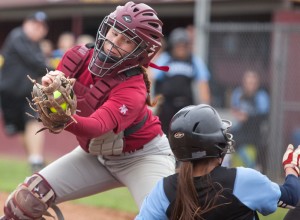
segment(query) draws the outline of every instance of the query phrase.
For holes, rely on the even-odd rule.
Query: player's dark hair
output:
[[[219,191],[215,188],[216,192],[214,197],[209,197],[208,191],[206,194],[205,203],[201,205],[199,204],[198,195],[194,182],[193,170],[195,166],[206,166],[210,163],[216,158],[206,158],[201,160],[193,161],[189,161],[181,162],[178,176],[176,197],[171,216],[169,220],[189,220],[193,219],[198,220],[203,220],[202,215],[215,208],[219,206],[215,203],[223,191],[223,187],[218,184]],[[213,187],[217,183],[212,183],[210,176],[211,175],[207,175],[207,179],[202,180],[208,183],[202,183],[206,185],[208,184]]]
[[[161,96],[160,95],[155,97],[153,101],[151,99],[151,94],[150,96],[151,88],[151,81],[150,81],[147,73],[146,68],[143,67],[142,70],[143,68],[143,77],[146,87],[147,91],[147,95],[146,104],[151,107],[152,107],[156,106],[158,102],[161,98]]]

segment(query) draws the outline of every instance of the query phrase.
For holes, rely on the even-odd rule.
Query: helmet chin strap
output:
[[[168,72],[169,70],[169,66],[159,66],[154,63],[150,62],[149,65],[151,67],[156,69],[161,70],[165,72]]]
[[[223,162],[224,158],[225,157],[218,158],[219,160],[219,166],[221,166]]]

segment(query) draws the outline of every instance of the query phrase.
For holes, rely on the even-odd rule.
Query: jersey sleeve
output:
[[[141,81],[137,79],[130,79],[122,84],[118,87],[112,90],[107,101],[98,109],[106,110],[110,114],[110,118],[114,120],[116,125],[115,132],[117,133],[127,128],[133,124],[136,120],[138,116],[143,115],[140,113],[144,110],[146,114],[146,98],[147,96],[145,84],[143,80]],[[135,77],[142,77],[141,75]],[[94,113],[97,114],[97,111]]]
[[[135,220],[142,220],[157,219],[161,220],[168,219],[166,215],[166,209],[167,209],[169,205],[169,201],[166,196],[163,187],[163,179],[161,179],[152,190],[148,196],[144,200],[139,213],[136,217]]]
[[[291,206],[294,207],[297,205],[300,199],[300,179],[294,175],[290,175],[292,174],[286,176],[285,181],[283,185],[280,185],[281,195],[280,200],[278,205],[281,207]]]
[[[281,195],[280,188],[278,184],[271,181],[268,177],[253,169],[240,167],[237,169],[237,173],[233,193],[241,202],[252,210],[257,211],[264,215],[270,214],[276,211],[278,202]]]

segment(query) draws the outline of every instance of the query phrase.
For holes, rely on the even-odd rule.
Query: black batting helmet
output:
[[[203,104],[195,106],[187,106],[176,113],[171,120],[169,130],[169,139],[172,150],[178,161],[185,161],[194,160],[211,157],[224,157],[228,150],[233,150],[233,141],[232,136],[228,131],[231,125],[231,122],[227,120],[221,119],[217,111],[213,107]]]

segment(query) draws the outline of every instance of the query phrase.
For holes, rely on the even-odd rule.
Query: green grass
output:
[[[74,201],[76,203],[84,204],[94,206],[105,207],[128,212],[137,213],[138,211],[137,207],[134,202],[134,201],[129,192],[126,188],[119,188],[117,189],[111,190],[100,194],[84,198]]]
[[[135,213],[138,211],[137,207],[127,188],[122,187],[117,189],[111,190],[103,193],[73,201],[74,203],[87,204],[85,205],[98,206],[105,207],[120,210]],[[13,191],[18,184],[24,181],[25,178],[30,175],[29,167],[25,161],[13,159],[4,158],[0,158],[0,191],[9,192]]]
[[[272,214],[267,216],[263,216],[259,214],[259,216],[260,220],[282,220],[286,214],[288,210],[286,209],[278,208],[276,212]]]
[[[29,169],[24,161],[18,160],[12,160],[0,158],[0,191],[10,192],[11,191],[20,183],[24,181],[25,177],[29,175]]]
[[[85,204],[87,205],[105,207],[129,212],[136,213],[138,210],[130,194],[126,188],[120,188],[112,190],[96,195],[73,201],[75,203]],[[0,191],[10,192],[14,190],[16,186],[24,180],[26,176],[30,175],[28,166],[26,162],[21,160],[12,159],[4,158],[0,158]],[[264,216],[260,215],[260,220],[282,220],[288,210],[279,208],[274,214],[268,216]]]

